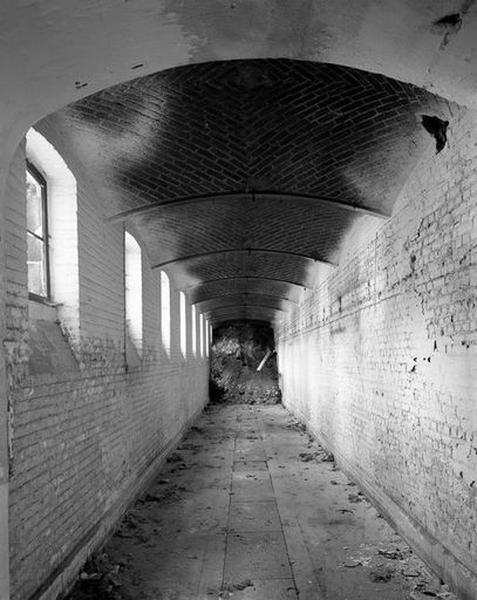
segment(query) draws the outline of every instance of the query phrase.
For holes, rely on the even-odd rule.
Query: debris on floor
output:
[[[182,455],[176,452],[173,452],[167,459],[168,464],[169,463],[176,462],[184,462]]]
[[[319,462],[334,462],[334,458],[333,454],[326,451],[320,447],[320,449],[313,452],[303,452],[299,454],[299,458],[304,462],[316,461]]]
[[[222,594],[225,592],[230,592],[233,594],[234,591],[240,591],[245,589],[249,587],[253,587],[253,583],[250,579],[246,579],[242,581],[242,582],[234,584],[228,583],[230,584],[224,584],[222,588]]]
[[[382,565],[378,565],[377,567],[370,571],[369,575],[371,580],[375,582],[381,582],[379,581],[385,582],[389,581],[393,576],[395,572],[392,568]]]
[[[323,600],[424,600],[433,597],[443,600],[457,600],[376,511],[355,483],[349,481],[334,462],[334,457],[305,434],[305,429],[280,406],[221,405],[208,408],[165,464],[155,480],[127,512],[109,541],[85,565],[67,600],[294,600],[318,597]]]
[[[73,597],[78,600],[123,600],[124,596],[121,593],[120,588],[122,584],[120,571],[122,565],[111,563],[109,556],[105,553],[97,553],[86,563],[83,569],[80,573],[75,589],[76,595]]]

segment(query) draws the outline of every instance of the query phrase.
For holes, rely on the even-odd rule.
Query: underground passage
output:
[[[325,0],[199,0],[195,2],[82,0],[20,0],[0,6],[0,336],[0,600],[426,600],[477,600],[477,8],[472,1]]]

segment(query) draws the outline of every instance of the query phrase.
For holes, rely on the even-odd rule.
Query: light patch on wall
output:
[[[171,321],[170,298],[170,284],[168,275],[163,271],[161,271],[161,330],[163,346],[168,356],[170,356],[171,336]]]
[[[143,336],[142,294],[142,260],[141,249],[138,243],[132,235],[125,231],[125,294],[126,316],[126,322],[129,335],[137,350],[140,355],[142,354]]]
[[[205,322],[205,351],[206,357],[209,357],[210,336],[210,327],[209,322],[207,319]]]
[[[182,355],[185,359],[187,355],[187,326],[186,303],[186,298],[184,292],[181,291],[179,294],[180,300],[180,346]]]
[[[192,307],[191,305],[191,318],[192,348],[192,352],[194,356],[197,356],[197,329],[196,308],[194,304]]]
[[[45,179],[48,190],[47,196],[50,272],[51,300],[57,305],[56,310],[59,319],[73,338],[79,339],[79,268],[78,245],[77,202],[77,185],[75,177],[61,156],[50,142],[35,130],[31,128],[26,135],[26,157]]]
[[[200,313],[199,318],[199,323],[200,343],[200,356],[204,358],[204,318],[202,313]]]

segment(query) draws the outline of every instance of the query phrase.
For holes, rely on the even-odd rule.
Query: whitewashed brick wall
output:
[[[367,216],[351,235],[340,265],[317,289],[307,294],[301,306],[278,330],[281,376],[285,404],[304,420],[390,516],[397,515],[398,525],[446,580],[454,584],[467,599],[477,597],[477,118],[472,112],[450,124],[450,146],[435,156],[433,143],[402,190],[392,218],[386,223],[372,226]]]
[[[208,362],[200,358],[184,360],[179,351],[179,305],[174,291],[172,307],[172,353],[169,359],[162,348],[160,336],[159,274],[149,268],[147,257],[143,251],[144,331],[144,359],[139,367],[126,369],[124,347],[123,224],[106,225],[102,218],[101,200],[97,190],[93,190],[72,152],[64,152],[64,158],[78,181],[78,219],[80,318],[80,342],[74,349],[80,363],[77,370],[33,376],[29,374],[29,321],[26,267],[25,202],[25,152],[23,143],[17,153],[9,176],[6,233],[7,336],[5,341],[10,388],[11,426],[10,533],[11,595],[13,600],[24,600],[34,597],[54,598],[76,573],[89,550],[105,536],[144,482],[158,467],[181,433],[208,400]],[[50,130],[51,142],[61,153],[61,142]]]

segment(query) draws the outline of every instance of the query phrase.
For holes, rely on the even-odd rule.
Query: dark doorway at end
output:
[[[281,394],[278,382],[278,372],[273,329],[267,324],[259,321],[249,321],[237,320],[222,324],[214,329],[210,358],[210,368],[209,391],[211,403],[278,404],[281,400]]]

